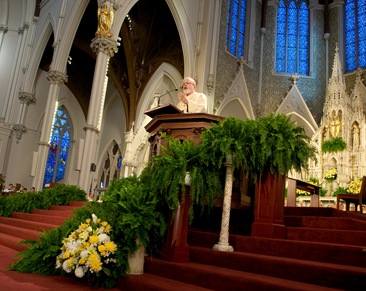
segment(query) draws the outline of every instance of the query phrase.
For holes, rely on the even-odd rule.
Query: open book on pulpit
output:
[[[181,110],[176,107],[175,105],[171,104],[167,103],[169,104],[160,105],[144,112],[144,114],[148,115],[149,117],[153,118],[158,115],[167,114],[176,114],[181,113],[183,114]]]

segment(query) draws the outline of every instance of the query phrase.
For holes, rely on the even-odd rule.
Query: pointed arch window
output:
[[[246,12],[247,0],[229,0],[227,29],[226,38],[226,43],[227,51],[238,58],[244,57],[245,41],[246,19]]]
[[[303,0],[280,0],[277,12],[277,24],[276,47],[276,72],[281,73],[286,73],[290,74],[297,73],[303,75],[309,75],[309,12],[308,3]]]
[[[345,0],[345,43],[346,65],[345,69],[347,72],[356,70],[358,68],[366,68],[366,0]]]
[[[121,151],[117,143],[113,141],[113,144],[108,150],[105,157],[102,171],[99,184],[100,188],[107,188],[112,180],[117,179],[121,177],[122,157]]]
[[[57,110],[55,115],[54,120],[53,128],[50,141],[50,147],[48,151],[48,154],[46,166],[43,186],[50,183],[54,182],[56,183],[64,179],[66,167],[68,159],[68,154],[70,145],[71,135],[71,127],[69,115],[65,107],[62,104]]]

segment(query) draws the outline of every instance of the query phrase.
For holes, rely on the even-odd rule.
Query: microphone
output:
[[[178,89],[176,88],[174,89],[173,89],[169,91],[158,97],[158,104],[157,104],[159,107],[160,103],[160,99],[164,96],[174,91],[178,91]]]

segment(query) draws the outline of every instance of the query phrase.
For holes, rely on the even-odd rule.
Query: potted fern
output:
[[[158,210],[158,197],[149,192],[149,186],[141,182],[139,178],[135,176],[114,180],[108,188],[104,196],[103,203],[106,207],[119,214],[114,225],[118,235],[123,238],[125,246],[129,251],[129,274],[143,274],[145,250],[149,245],[150,241],[160,239],[164,236],[166,229],[166,222],[161,211]]]
[[[286,175],[291,168],[299,172],[303,169],[308,170],[308,163],[310,159],[316,160],[316,149],[310,145],[310,138],[305,134],[305,130],[291,121],[289,117],[282,114],[277,115],[271,114],[257,120],[257,127],[256,134],[259,141],[258,148],[253,153],[258,164],[253,168],[247,168],[254,176],[257,180],[256,187],[254,222],[252,226],[252,235],[268,237],[283,238],[287,235],[284,225],[284,199]]]
[[[167,220],[169,221],[165,244],[162,249],[161,256],[169,260],[179,262],[184,262],[189,260],[189,251],[187,241],[188,222],[193,220],[193,205],[212,205],[216,198],[222,191],[219,170],[213,167],[201,145],[197,145],[191,140],[179,140],[171,137],[163,136],[168,141],[168,146],[163,148],[163,155],[154,157],[144,170],[141,176],[141,180],[145,185],[149,185],[149,192],[157,196],[160,203],[160,208],[163,213],[168,213]],[[189,174],[189,186],[186,182],[187,174]]]
[[[228,239],[229,231],[230,212],[234,170],[240,168],[247,172],[248,174],[256,168],[257,164],[255,157],[252,153],[257,148],[258,140],[255,134],[256,126],[255,121],[251,120],[243,121],[233,117],[229,117],[213,125],[202,133],[201,138],[204,151],[217,169],[219,169],[224,165],[226,169],[225,185],[223,207],[220,236],[218,244],[215,244],[213,248],[219,251],[233,251],[233,247],[229,245]]]

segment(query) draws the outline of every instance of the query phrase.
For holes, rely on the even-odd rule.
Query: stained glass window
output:
[[[276,71],[280,73],[291,73],[289,74],[298,73],[304,75],[309,75],[309,11],[307,2],[300,0],[280,0],[277,12],[277,26],[276,49]]]
[[[228,51],[233,55],[240,58],[244,55],[245,33],[246,15],[246,0],[230,0],[229,3],[228,17],[226,39],[226,46]]]
[[[366,0],[345,0],[345,41],[346,63],[346,71],[352,71],[358,68],[366,68]]]
[[[71,131],[71,127],[68,114],[64,106],[60,106],[57,110],[55,115],[53,129],[51,137],[50,146],[48,152],[48,156],[47,160],[45,173],[43,186],[49,183],[54,182],[59,182],[64,178],[68,156],[69,146],[70,148]]]

